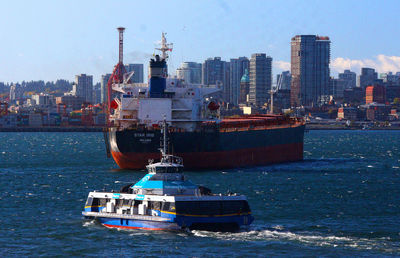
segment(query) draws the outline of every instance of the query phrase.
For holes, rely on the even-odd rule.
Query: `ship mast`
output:
[[[164,159],[167,154],[167,140],[168,124],[167,124],[165,116],[164,117],[162,124],[162,132],[163,136],[162,141],[162,148],[160,148],[162,158],[160,159],[164,160]]]
[[[161,46],[160,48],[156,48],[156,50],[160,50],[162,53],[162,59],[166,60],[168,57],[167,51],[172,51],[173,47],[173,44],[171,43],[167,43],[167,41],[166,36],[165,38],[166,33],[162,32]]]

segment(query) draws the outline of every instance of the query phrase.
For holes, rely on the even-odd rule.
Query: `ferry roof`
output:
[[[171,181],[153,180],[149,180],[156,174],[148,174],[145,176],[133,186],[130,188],[135,189],[141,189],[139,188],[148,189],[196,189],[197,185],[193,184],[191,181],[177,180]]]

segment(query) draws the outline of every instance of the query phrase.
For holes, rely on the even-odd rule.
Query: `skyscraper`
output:
[[[358,82],[357,81],[358,85],[356,86],[362,87],[360,88],[366,89],[367,86],[373,86],[378,78],[378,75],[376,71],[375,73],[375,69],[371,68],[362,68],[361,71],[361,75],[359,75]]]
[[[222,61],[220,57],[213,58],[209,58],[203,63],[202,68],[202,84],[207,85],[221,85],[223,89],[223,100],[227,101],[229,94],[229,63]]]
[[[357,77],[355,72],[351,72],[350,70],[344,70],[344,72],[338,74],[339,79],[343,80],[344,82],[344,89],[348,89],[356,87],[356,85]]]
[[[190,83],[197,84],[201,84],[202,76],[202,66],[200,63],[192,62],[184,62],[180,65],[182,66],[176,70],[176,74],[179,79],[183,79],[185,82]]]
[[[312,106],[321,104],[326,100],[329,93],[330,75],[329,65],[330,61],[330,41],[329,37],[324,37],[313,35],[297,35],[291,39],[291,72],[292,76],[291,87],[291,106]]]
[[[101,78],[100,85],[101,83],[101,103],[106,103],[108,99],[107,97],[108,91],[108,87],[107,89],[108,83],[108,81],[111,76],[111,74],[104,74],[106,75],[102,75]]]
[[[84,74],[80,74],[75,76],[76,94],[76,96],[81,97],[87,102],[90,103],[94,102],[93,101],[93,76]]]
[[[126,72],[128,73],[133,71],[134,73],[132,77],[131,78],[131,82],[134,83],[143,83],[144,81],[144,77],[143,75],[144,71],[143,64],[129,64],[125,65]]]
[[[264,53],[257,53],[252,55],[250,61],[250,71],[249,75],[250,79],[249,100],[250,103],[256,106],[260,106],[264,105],[267,101],[270,94],[272,83],[272,58],[268,56]]]
[[[247,57],[240,57],[236,59],[230,59],[229,80],[229,89],[228,91],[229,93],[227,101],[235,105],[238,105],[239,101],[240,89],[240,81],[245,72],[245,70],[249,68],[249,61]]]

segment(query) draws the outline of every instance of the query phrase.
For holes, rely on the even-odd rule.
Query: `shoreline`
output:
[[[306,130],[361,130],[365,131],[376,130],[389,130],[391,131],[400,130],[400,127],[396,126],[388,127],[371,127],[364,129],[362,127],[358,126],[350,126],[350,127],[342,125],[323,125],[317,124],[319,125],[313,124],[306,124]]]
[[[1,128],[0,126],[0,132],[101,132],[103,131],[103,127],[19,127]]]

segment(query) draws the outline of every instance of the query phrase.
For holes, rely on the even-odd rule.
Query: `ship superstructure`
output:
[[[132,84],[126,80],[122,83],[116,83],[112,84],[112,93],[118,93],[117,97],[113,99],[110,106],[112,110],[110,118],[114,126],[121,130],[129,128],[134,128],[140,125],[147,127],[157,126],[165,116],[169,124],[174,127],[182,129],[186,131],[192,131],[196,129],[202,121],[212,119],[217,120],[218,115],[217,110],[208,108],[217,104],[211,101],[213,94],[220,92],[221,88],[214,86],[205,87],[201,85],[189,84],[181,80],[168,78],[167,73],[167,60],[168,56],[165,52],[171,50],[170,46],[166,42],[165,35],[163,32],[162,37],[161,56],[157,55],[149,61],[149,82],[148,86]]]

